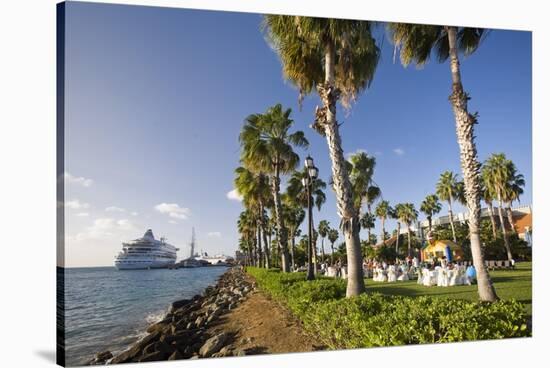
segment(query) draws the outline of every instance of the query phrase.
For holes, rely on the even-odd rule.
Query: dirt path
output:
[[[219,321],[210,328],[209,332],[213,335],[223,331],[233,334],[231,348],[241,349],[246,355],[272,353],[305,352],[324,349],[322,345],[315,342],[313,338],[305,334],[299,322],[285,309],[260,291],[255,291],[250,293],[246,300],[234,310],[221,317]]]

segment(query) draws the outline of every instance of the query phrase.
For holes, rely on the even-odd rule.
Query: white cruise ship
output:
[[[144,237],[123,243],[123,249],[115,258],[115,267],[120,270],[138,269],[165,268],[174,265],[176,261],[178,248],[165,242],[163,237],[159,240],[155,239],[151,229],[145,232]]]
[[[194,259],[198,261],[206,261],[209,263],[213,265],[221,265],[233,260],[233,257],[222,255],[224,254],[219,254],[214,256],[210,256],[205,252],[201,251],[201,255],[196,255],[195,254]]]

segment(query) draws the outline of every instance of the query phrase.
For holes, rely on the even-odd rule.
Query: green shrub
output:
[[[474,302],[463,300],[455,300],[424,296],[418,297],[386,296],[376,293],[362,295],[345,299],[346,283],[342,280],[321,277],[314,281],[306,281],[304,273],[287,274],[255,268],[248,268],[248,272],[256,279],[259,287],[284,304],[302,321],[306,329],[317,336],[330,348],[334,349],[433,343],[531,336],[526,326],[526,317],[523,305],[514,300],[491,303]]]

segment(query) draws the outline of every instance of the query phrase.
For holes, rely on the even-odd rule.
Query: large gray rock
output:
[[[170,356],[168,359],[169,360],[177,360],[182,359],[184,358],[182,354],[177,350],[175,350]]]
[[[105,351],[103,352],[97,353],[95,357],[93,359],[86,363],[86,365],[104,365],[107,361],[113,357],[112,353],[109,351]]]
[[[199,328],[203,326],[205,324],[206,320],[203,316],[199,316],[195,321],[195,323],[194,323],[197,328]]]
[[[207,340],[201,348],[199,352],[200,356],[205,357],[209,357],[213,354],[219,351],[224,345],[228,339],[229,335],[226,333],[222,333]]]
[[[131,362],[135,358],[142,353],[143,349],[147,346],[153,342],[157,341],[160,337],[160,333],[158,331],[148,335],[139,341],[126,351],[116,356],[112,359],[111,364],[115,364]]]
[[[166,358],[166,354],[162,352],[153,352],[151,353],[143,356],[137,361],[142,362],[147,362],[165,360]]]
[[[190,299],[182,299],[172,303],[169,309],[170,312],[172,312],[185,306],[191,303],[193,301]]]

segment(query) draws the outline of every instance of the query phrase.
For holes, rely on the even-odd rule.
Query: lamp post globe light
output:
[[[312,208],[312,201],[311,194],[313,182],[318,176],[318,169],[314,165],[313,159],[309,155],[305,160],[306,176],[302,178],[302,183],[306,190],[308,210],[308,243],[307,258],[308,262],[307,273],[307,280],[313,280],[315,277],[315,272],[313,262],[313,242],[312,235],[313,231]]]

